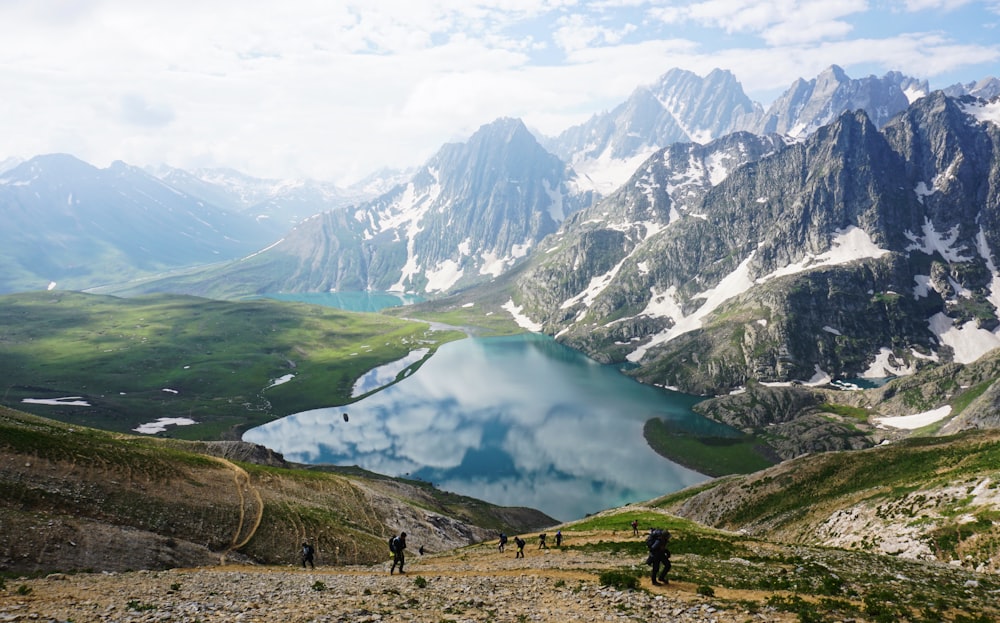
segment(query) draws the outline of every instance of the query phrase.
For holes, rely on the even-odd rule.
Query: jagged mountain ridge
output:
[[[968,361],[997,345],[995,264],[998,176],[996,163],[1000,133],[985,111],[995,114],[996,103],[952,99],[939,92],[914,103],[880,132],[863,112],[848,113],[802,142],[785,145],[738,168],[687,208],[689,214],[632,247],[615,246],[617,258],[610,261],[603,250],[560,242],[578,235],[571,227],[587,222],[586,239],[619,236],[621,228],[602,214],[614,214],[644,183],[638,173],[622,191],[574,219],[537,255],[540,259],[518,279],[516,301],[548,332],[604,361],[632,361],[640,365],[634,374],[645,381],[703,393],[724,392],[752,380],[787,381],[906,372],[926,359]],[[664,166],[654,159],[649,167]]]
[[[0,235],[0,257],[6,269],[0,279],[0,291],[44,289],[54,282],[60,287],[80,288],[178,267],[219,261],[241,256],[268,243],[272,234],[248,217],[205,203],[136,168],[118,161],[102,170],[68,155],[55,154],[36,157],[0,174],[0,216],[5,224]]]
[[[737,131],[747,131],[763,135],[777,132],[801,139],[832,121],[843,112],[862,108],[879,127],[919,97],[929,92],[927,83],[892,71],[881,77],[850,78],[840,67],[833,65],[811,80],[798,79],[765,110],[761,104],[751,101],[730,71],[715,69],[703,78],[687,70],[671,69],[654,84],[637,88],[628,100],[610,111],[596,115],[583,124],[569,128],[556,137],[545,141],[548,148],[572,165],[579,174],[603,194],[608,194],[624,182],[637,166],[658,149],[676,142],[707,142]]]
[[[442,293],[493,279],[523,259],[539,240],[554,232],[565,217],[591,201],[591,192],[575,192],[572,174],[560,160],[542,148],[520,120],[500,119],[479,129],[466,143],[447,144],[407,182],[373,200],[344,209],[324,212],[302,222],[277,243],[256,255],[187,280],[160,282],[151,287],[198,294],[234,294],[344,290],[390,290],[423,293]]]

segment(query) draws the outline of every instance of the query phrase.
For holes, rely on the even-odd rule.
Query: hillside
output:
[[[515,556],[513,545],[499,553],[495,540],[420,555],[410,548],[405,576],[387,574],[388,562],[344,566],[321,548],[316,570],[288,566],[230,565],[122,574],[53,574],[46,577],[0,581],[0,615],[48,620],[101,621],[109,619],[221,622],[241,619],[295,621],[495,621],[592,622],[613,620],[736,623],[756,622],[911,622],[988,623],[1000,615],[994,596],[1000,587],[995,575],[979,573],[961,566],[835,548],[783,543],[752,535],[716,530],[667,514],[649,503],[612,509],[562,527],[562,546],[540,549],[536,533],[527,534],[523,559]],[[645,565],[645,532],[654,525],[671,530],[672,567],[667,585],[652,586]],[[634,519],[639,526],[637,535],[628,527]]]
[[[482,540],[501,530],[515,532],[550,526],[554,520],[530,509],[504,508],[437,490],[427,483],[392,479],[359,470],[301,466],[285,463],[281,457],[251,444],[190,442],[126,435],[60,423],[0,407],[0,571],[20,573],[46,571],[153,569],[218,564],[222,561],[269,564],[293,562],[302,539],[312,540],[330,564],[369,564],[382,559],[387,536],[400,530],[409,532],[412,546],[438,551]]]

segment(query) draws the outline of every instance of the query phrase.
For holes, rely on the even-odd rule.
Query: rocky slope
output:
[[[513,303],[542,330],[602,361],[638,364],[631,373],[641,380],[701,394],[725,393],[752,380],[820,382],[827,379],[907,373],[934,362],[970,363],[998,344],[995,295],[998,170],[1000,127],[985,113],[993,103],[949,98],[939,92],[917,101],[880,131],[863,112],[845,114],[804,141],[748,154],[721,179],[708,176],[695,193],[668,183],[676,175],[670,149],[658,153],[619,192],[566,222],[558,234],[548,239],[518,278]],[[690,178],[704,167],[691,158]],[[650,214],[622,223],[621,214]]]

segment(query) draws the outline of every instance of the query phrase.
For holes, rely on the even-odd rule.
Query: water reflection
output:
[[[467,339],[442,346],[414,375],[353,405],[303,412],[248,431],[243,438],[279,450],[292,461],[354,465],[388,475],[407,475],[434,482],[438,487],[504,505],[535,507],[560,520],[574,519],[602,509],[651,498],[705,480],[704,476],[665,460],[648,448],[642,436],[643,423],[650,417],[663,417],[698,428],[716,426],[689,411],[696,398],[642,385],[544,336],[525,335],[501,338]],[[351,416],[346,423],[341,414],[346,411]]]

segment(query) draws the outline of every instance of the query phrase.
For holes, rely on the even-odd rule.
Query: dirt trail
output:
[[[239,515],[237,525],[230,544],[228,548],[220,554],[220,564],[226,564],[226,557],[231,552],[245,546],[253,538],[263,519],[264,503],[259,491],[253,484],[249,475],[244,469],[228,460],[220,457],[211,457],[233,472],[234,485],[239,501]],[[253,498],[255,506],[254,515],[244,537],[244,527],[247,522],[247,497],[244,493],[245,488]]]

